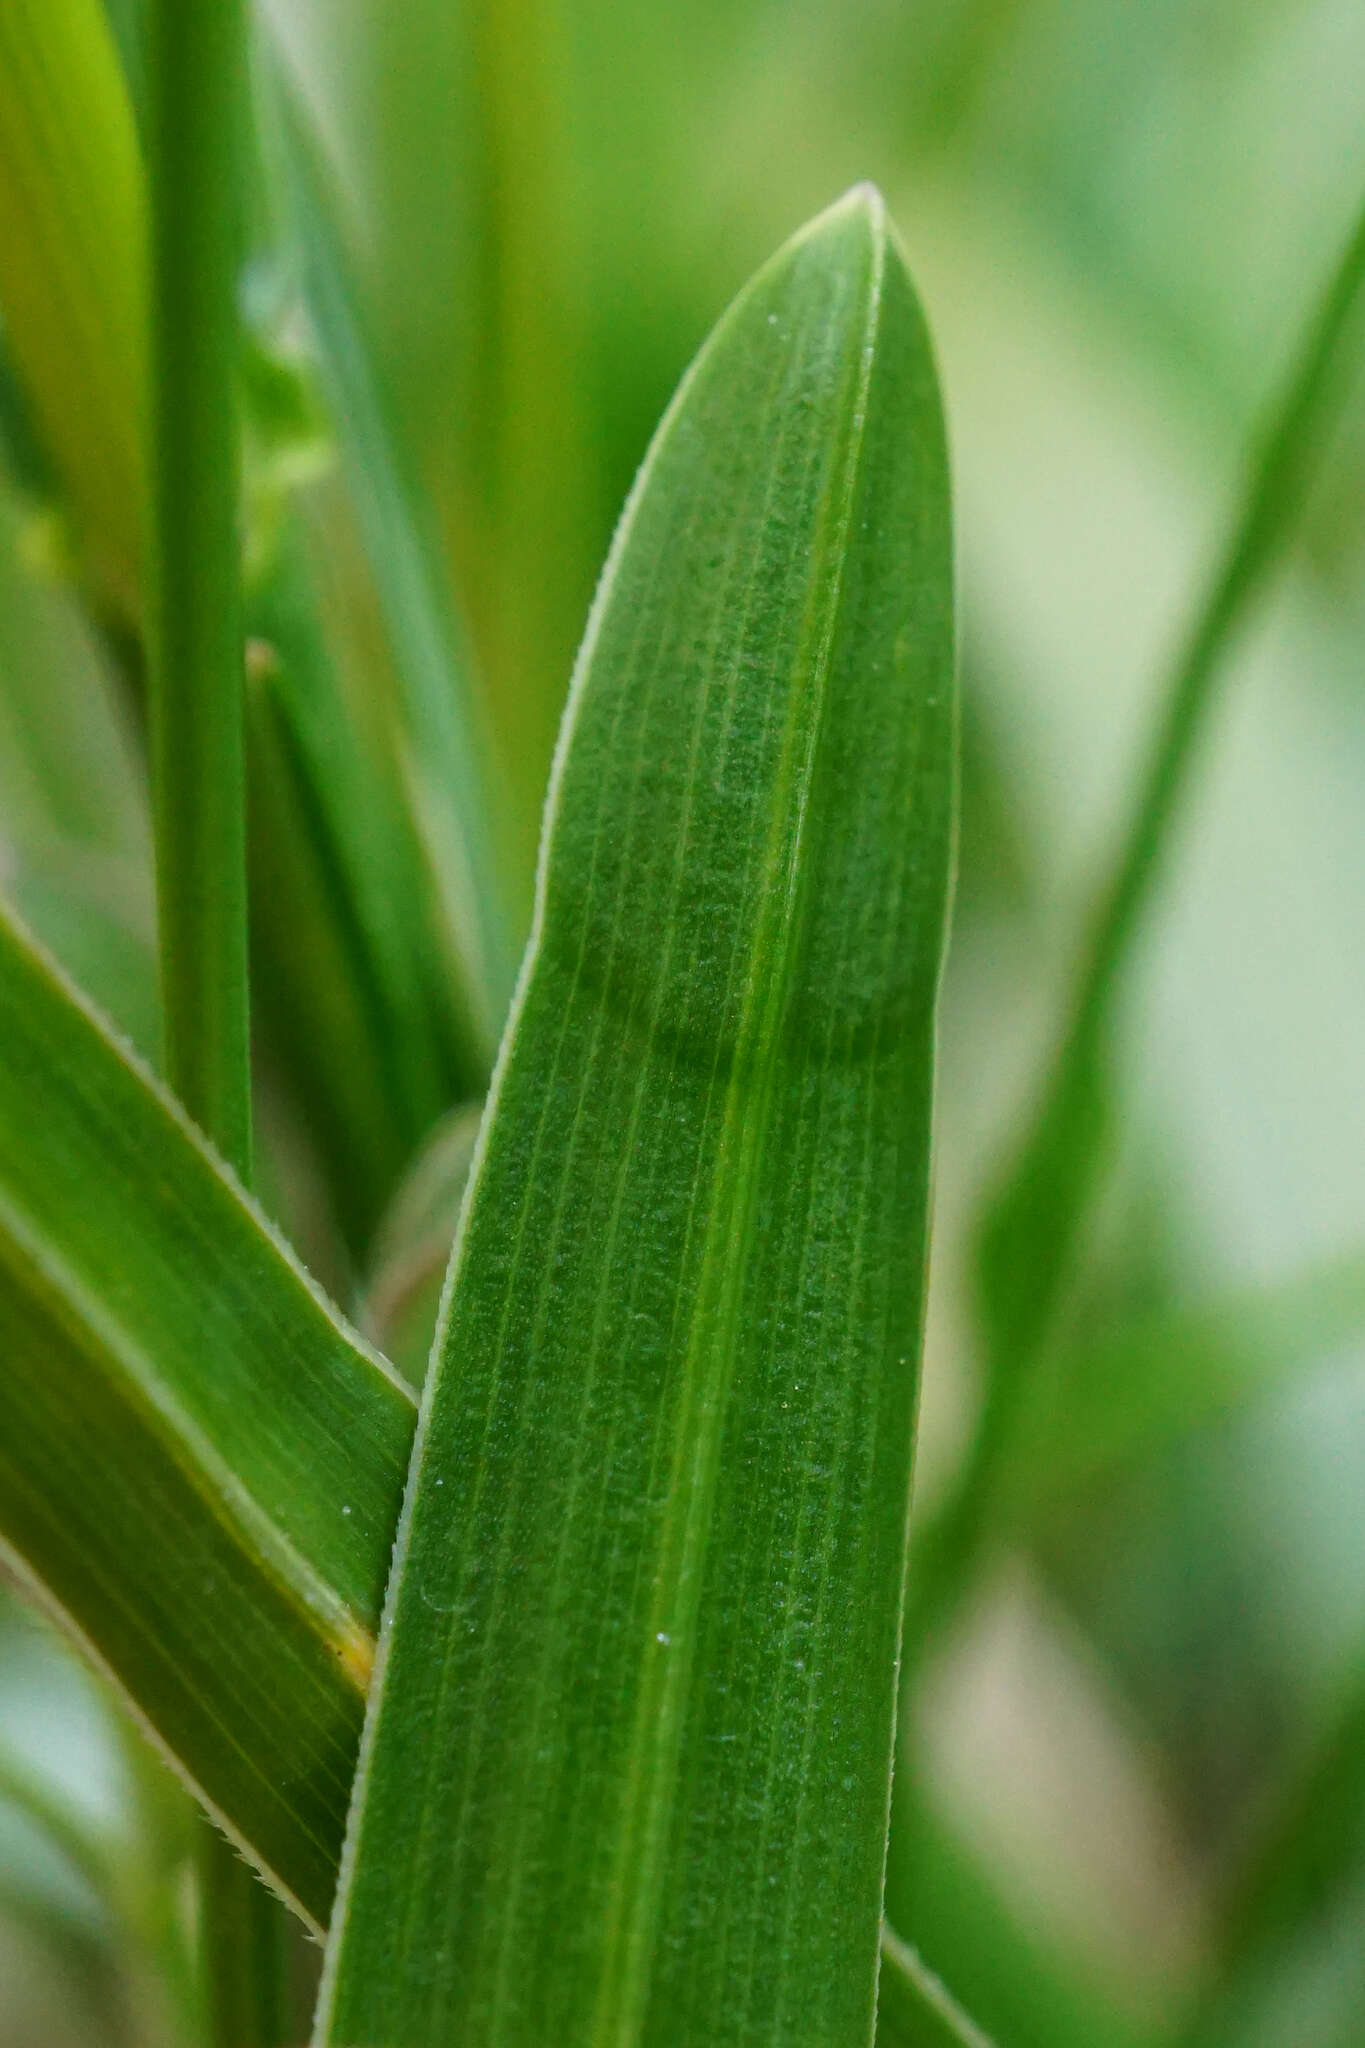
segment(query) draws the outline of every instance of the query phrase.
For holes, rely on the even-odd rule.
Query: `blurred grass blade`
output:
[[[867,2043],[872,2033],[925,1246],[933,1019],[945,914],[953,783],[951,547],[942,423],[925,328],[877,196],[863,187],[792,241],[738,299],[691,370],[654,441],[617,537],[580,657],[552,787],[533,940],[469,1186],[400,1534],[318,2018],[318,2041],[432,2048],[448,2043]]]
[[[1085,942],[1063,1029],[1036,1113],[985,1223],[979,1248],[979,1290],[987,1344],[987,1395],[969,1459],[920,1548],[915,1605],[923,1642],[965,1579],[1032,1367],[1045,1347],[1080,1253],[1084,1226],[1107,1153],[1112,1029],[1123,978],[1164,858],[1213,702],[1214,688],[1237,635],[1292,534],[1332,423],[1365,283],[1365,216],[1361,210],[1269,425],[1223,556],[1179,659],[1124,838]]]
[[[515,888],[518,841],[486,714],[472,684],[470,652],[432,529],[432,517],[402,446],[399,425],[378,374],[337,223],[337,197],[282,64],[279,85],[272,97],[280,171],[338,434],[347,452],[352,489],[404,699],[407,743],[403,750],[413,809],[458,949],[458,984],[489,1067],[511,998],[527,911]]]
[[[105,1899],[115,1884],[114,1845],[108,1834],[71,1802],[64,1790],[40,1773],[25,1759],[0,1744],[0,1802],[22,1813],[44,1840],[51,1844],[81,1877],[96,1898]]]
[[[389,1544],[414,1414],[408,1391],[348,1334],[167,1096],[131,1061],[9,917],[0,909],[0,1324],[6,1353],[0,1383],[0,1534],[67,1625],[122,1687],[141,1720],[246,1852],[317,1927],[326,1922]]]
[[[1045,1097],[1007,1185],[988,1221],[982,1257],[982,1290],[992,1354],[1001,1375],[1016,1377],[1041,1346],[1071,1269],[1083,1216],[1100,1163],[1104,1121],[1102,1105],[1113,1014],[1123,975],[1164,858],[1213,702],[1214,686],[1240,629],[1292,535],[1334,418],[1365,278],[1365,209],[1356,222],[1267,431],[1227,547],[1177,666],[1151,753],[1137,790],[1130,824],[1085,945],[1062,1039]]]
[[[252,589],[250,612],[253,634],[247,691],[253,983],[274,1053],[284,1067],[326,1164],[343,1231],[358,1256],[411,1155],[454,1096],[479,1088],[485,1069],[481,1051],[460,1028],[437,966],[439,913],[413,824],[390,766],[341,694],[322,639],[297,530],[282,534],[271,566]]]
[[[207,2016],[206,2039],[217,2048],[288,2048],[298,2033],[291,1979],[291,1919],[283,1906],[217,1830],[205,1822],[197,1848],[199,1973]]]
[[[1070,1493],[1099,1484],[1109,1474],[1220,1417],[1365,1333],[1365,1254],[1358,1252],[1277,1288],[1262,1288],[1233,1299],[1152,1316],[1095,1344],[1062,1351],[1034,1375],[1019,1412],[992,1511],[1030,1519]]]
[[[992,2048],[987,2036],[963,2012],[938,1978],[927,1968],[917,1953],[884,1925],[882,1936],[876,2035],[878,2048]]]
[[[431,1353],[445,1275],[482,1118],[482,1105],[465,1105],[444,1118],[412,1166],[376,1236],[373,1265],[360,1316],[361,1329],[414,1386],[422,1385]]]
[[[0,301],[8,346],[18,364],[43,435],[77,515],[77,540],[106,596],[129,616],[137,611],[148,488],[144,443],[145,418],[147,239],[137,135],[118,56],[101,0],[5,0],[0,9]]]
[[[454,1013],[453,991],[430,964],[444,927],[393,747],[362,728],[344,696],[308,584],[296,516],[271,482],[269,519],[251,507],[252,571],[244,603],[247,634],[269,650],[273,718],[253,721],[266,758],[249,760],[253,800],[253,954],[261,960],[259,1023],[270,1054],[299,1096],[328,1170],[351,1250],[357,1257],[408,1156],[452,1099],[484,1085],[489,1057],[486,1031],[477,1048]],[[140,545],[147,514],[149,299],[147,182],[126,87],[98,0],[21,1],[0,11],[0,300],[7,340],[57,470],[83,559],[106,573],[96,580],[97,609],[115,601],[135,626],[142,622]],[[78,967],[103,935],[46,896],[39,903],[25,879],[24,895],[54,937],[75,939],[62,956]],[[321,923],[303,948],[278,903],[285,877]],[[308,978],[320,955],[329,967],[323,984]]]
[[[156,1057],[160,1036],[154,953],[154,913],[144,787],[135,750],[114,681],[75,612],[20,565],[26,528],[7,492],[0,488],[0,857],[7,893],[32,927],[148,1058]]]
[[[979,2023],[1006,2048],[1166,2048],[1169,2029],[1152,2015],[1141,2016],[1117,2005],[1078,1959],[1075,1948],[1032,1885],[1012,1883],[985,1845],[935,1807],[902,1754],[897,1766],[894,1791],[895,1818],[889,1848],[886,1903],[888,1924],[912,1934],[914,1945],[955,1988]]]
[[[1121,982],[1164,858],[1213,703],[1214,686],[1239,631],[1293,533],[1334,417],[1365,278],[1365,214],[1362,209],[1269,426],[1224,554],[1180,657],[1136,796],[1127,832],[1086,941],[1063,1035],[1045,1096],[1007,1185],[988,1220],[982,1253],[982,1296],[995,1371],[1006,1378],[1017,1377],[1042,1344],[1070,1272],[1088,1199],[1100,1168],[1110,1031]]]
[[[1365,1837],[1365,1677],[1358,1675],[1328,1717],[1311,1750],[1292,1775],[1221,1904],[1214,1979],[1180,2035],[1180,2048],[1219,2048],[1228,2037],[1228,2010],[1235,2011],[1248,1981],[1269,1977],[1293,1954],[1306,1929],[1327,1923],[1359,1886],[1362,1841]]]

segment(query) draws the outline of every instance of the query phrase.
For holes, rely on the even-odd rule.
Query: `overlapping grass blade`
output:
[[[380,381],[336,221],[336,197],[282,65],[279,89],[272,95],[279,164],[339,436],[349,456],[353,492],[404,698],[406,740],[402,750],[416,819],[459,953],[456,976],[476,1042],[490,1067],[510,1001],[527,909],[515,886],[519,849],[505,777],[500,774],[486,710],[473,689],[470,645],[458,619],[427,508],[403,451],[396,418]]]
[[[376,1235],[373,1266],[365,1289],[360,1320],[363,1331],[414,1386],[420,1387],[428,1367],[446,1271],[479,1132],[482,1105],[465,1105],[443,1119],[413,1165]]]
[[[457,984],[434,967],[447,928],[404,777],[404,757],[391,738],[361,728],[340,686],[305,570],[296,517],[273,501],[269,520],[247,519],[254,538],[244,620],[269,669],[269,714],[253,720],[253,949],[261,964],[259,1024],[271,1054],[300,1098],[328,1167],[346,1235],[357,1257],[410,1153],[449,1102],[484,1085],[490,1056],[488,1023],[471,1029]],[[144,621],[140,547],[149,507],[148,406],[149,315],[148,183],[125,83],[99,0],[22,1],[0,19],[0,291],[9,348],[36,416],[98,613],[119,610],[123,627]],[[303,907],[311,920],[306,947],[289,914]]]
[[[947,893],[953,774],[951,562],[945,453],[934,371],[915,298],[876,196],[861,190],[801,235],[741,295],[692,369],[656,438],[616,540],[575,679],[547,823],[535,932],[470,1185],[405,1508],[320,2007],[318,2040],[436,2048],[443,2042],[866,2043],[872,2031],[925,1244],[933,1017]]]
[[[889,1927],[883,1927],[877,2017],[878,2048],[992,2048],[988,2038],[961,2009],[951,1994],[911,1947],[899,1939]]]
[[[338,1321],[176,1107],[116,1043],[4,911],[0,917],[0,1535],[61,1617],[121,1686],[144,1724],[245,1851],[317,1927],[328,1913],[381,1592],[413,1421],[411,1395]]]
[[[378,1609],[415,1408],[386,1371],[347,1336],[186,1122],[0,909],[0,1127],[8,1159],[44,1132],[42,1155],[0,1189],[0,1306],[5,1348],[0,1400],[0,1535],[63,1622],[117,1680],[139,1718],[246,1849],[317,1925],[325,1923]],[[879,2038],[895,2041],[902,1999],[884,1976]],[[0,1769],[0,1796],[38,1797],[26,1774]],[[98,1288],[113,1268],[123,1277],[116,1297],[101,1309]],[[64,1840],[67,1822],[41,1803],[41,1817]],[[74,1845],[82,1869],[90,1856],[84,1835]]]
[[[339,691],[309,586],[299,532],[281,534],[272,562],[248,592],[253,641],[247,699],[254,1002],[325,1163],[343,1233],[358,1257],[413,1152],[452,1099],[479,1089],[486,1078],[486,1052],[462,1023],[439,965],[441,915],[398,776]]]

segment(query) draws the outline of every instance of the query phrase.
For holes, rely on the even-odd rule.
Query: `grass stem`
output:
[[[241,0],[156,0],[151,13],[152,377],[152,523],[149,583],[152,771],[166,1075],[188,1110],[244,1181],[252,1169],[247,931],[237,292],[241,246],[247,26]],[[224,2048],[272,2048],[290,2037],[283,1914],[226,1842],[205,1824],[199,1848],[203,1985],[210,2038]]]
[[[167,1076],[191,1114],[245,1179],[251,1164],[243,734],[243,654],[238,463],[236,278],[239,258],[245,25],[240,0],[157,0],[152,16],[152,354],[151,717],[160,958]]]

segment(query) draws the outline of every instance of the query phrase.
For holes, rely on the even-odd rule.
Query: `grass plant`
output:
[[[1228,713],[1271,590],[1309,585],[1356,652],[1364,528],[1350,488],[1365,219],[1348,231],[1301,334],[1307,258],[1274,331],[1285,374],[1224,372],[1225,456],[1273,389],[1139,766],[1074,894],[1094,906],[1057,997],[1051,792],[1038,836],[999,703],[1024,706],[1030,604],[993,559],[974,449],[1007,440],[1030,387],[1085,418],[1085,348],[1053,350],[1064,295],[1017,222],[1030,205],[1075,273],[1154,346],[1138,252],[1103,254],[1069,136],[1117,113],[1058,70],[1044,9],[961,0],[933,31],[862,18],[695,9],[685,51],[633,6],[357,9],[357,48],[281,0],[0,0],[0,1985],[0,2048],[291,2048],[586,2048],[1349,2048],[1364,2037],[1365,1718],[1344,1517],[1301,1476],[1347,1452],[1291,1405],[1365,1337],[1359,1219],[1291,1270],[1214,1273],[1225,1209],[1135,1130],[1131,1021]],[[977,300],[1044,336],[1040,386],[993,333],[958,462],[944,418]],[[1010,1061],[1030,1074],[985,1147],[969,1135]],[[1288,1500],[1303,1523],[1291,1568],[1256,1533]],[[1177,1934],[1155,1940],[1174,1867],[1188,1901]],[[1014,510],[1042,582],[1046,517]],[[1031,1003],[1042,1053],[1016,1058],[1014,1021]],[[56,1758],[24,1719],[30,1667]],[[912,1492],[924,1373],[928,1485]],[[1129,21],[1134,78],[1164,61]],[[957,947],[939,992],[957,871]]]

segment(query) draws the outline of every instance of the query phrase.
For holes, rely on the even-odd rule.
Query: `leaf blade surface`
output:
[[[867,2042],[873,2022],[904,1540],[922,1296],[933,1015],[946,901],[953,767],[950,539],[941,416],[924,326],[876,197],[861,191],[819,220],[763,270],[721,323],[665,418],[617,537],[580,660],[553,787],[533,939],[467,1201],[410,1481],[317,2028],[319,2041],[421,2042]]]
[[[341,1324],[197,1133],[0,906],[0,1534],[44,1598],[125,1691],[141,1720],[237,1841],[316,1927],[326,1921],[390,1536],[397,1512],[414,1407],[404,1387]]]

